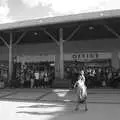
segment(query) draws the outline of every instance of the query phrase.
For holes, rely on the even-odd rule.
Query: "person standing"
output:
[[[79,105],[81,104],[85,104],[85,111],[89,110],[88,109],[87,106],[86,98],[87,100],[87,88],[85,84],[85,80],[84,71],[81,71],[79,77],[78,78],[78,82],[77,80],[74,86],[75,89],[76,87],[75,93],[76,91],[77,101],[77,102],[75,110],[78,110],[79,109]]]
[[[30,82],[30,87],[33,88],[34,86],[34,76],[33,71],[31,71]]]
[[[44,86],[45,88],[48,87],[49,79],[48,74],[49,73],[45,72],[44,77]]]
[[[39,71],[36,70],[34,74],[35,78],[35,87],[38,88],[39,86]]]

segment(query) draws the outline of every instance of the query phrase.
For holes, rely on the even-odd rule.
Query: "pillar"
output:
[[[116,69],[116,70],[119,69],[119,58],[118,51],[113,51],[112,54],[112,67]]]
[[[60,79],[63,80],[64,78],[64,58],[63,45],[63,28],[60,28],[59,33],[60,37],[59,35],[60,39],[60,65],[59,63],[60,67]]]
[[[12,38],[13,40],[12,32],[10,32],[10,38],[9,51],[9,81],[13,80],[12,79],[12,70],[13,72],[12,67],[13,69],[12,64],[12,40],[13,42]]]
[[[60,78],[60,56],[59,47],[58,45],[56,49],[55,62],[55,76],[56,80]]]
[[[62,88],[69,88],[69,81],[65,80],[64,77],[64,47],[63,32],[63,28],[60,28],[59,31],[59,47],[58,45],[56,53],[55,66],[55,77],[56,77],[53,83],[53,87]]]

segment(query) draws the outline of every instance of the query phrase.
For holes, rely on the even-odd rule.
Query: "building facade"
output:
[[[111,67],[117,70],[118,69],[120,68],[120,41],[117,39],[99,39],[97,40],[90,40],[72,41],[66,42],[65,41],[63,50],[64,52],[64,66],[70,65],[70,64],[74,64],[75,61],[80,64],[77,66],[82,67],[80,66],[94,67]],[[23,63],[30,62],[36,63],[39,62],[52,62],[55,69],[55,78],[60,78],[59,77],[60,75],[59,54],[59,50],[58,45],[57,47],[55,43],[44,43],[46,44],[40,43],[42,44],[28,44],[13,46],[13,58],[16,57],[16,61],[19,62]],[[0,57],[1,65],[3,61],[8,61],[8,48],[4,47],[0,47],[0,53],[1,55]],[[69,82],[64,80],[62,80],[62,83],[61,82],[61,80],[54,79],[56,80],[54,82],[55,86],[59,86],[60,84],[67,84],[66,86],[69,85]],[[71,66],[73,67],[75,65]],[[65,75],[65,70],[64,73]]]

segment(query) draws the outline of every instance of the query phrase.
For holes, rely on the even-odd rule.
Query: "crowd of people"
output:
[[[36,64],[34,63],[24,63],[26,64],[17,63],[14,67],[14,74],[15,72],[14,76],[13,81],[11,85],[15,87],[19,87],[32,88],[41,88],[52,87],[52,81],[53,81],[55,76],[54,73],[54,68],[50,67],[49,65],[37,63]]]
[[[90,88],[97,87],[115,87],[115,81],[118,77],[119,79],[120,77],[120,71],[118,70],[116,71],[112,69],[114,68],[108,67],[102,67],[104,68],[96,67],[92,67],[76,68],[78,67],[70,68],[69,67],[65,69],[65,71],[67,79],[71,79],[72,83],[72,87],[73,87],[75,83],[78,78],[78,76],[81,70],[83,70],[85,74],[86,81],[86,85]],[[118,79],[117,82],[120,82],[120,80]]]
[[[12,87],[16,87],[33,88],[41,88],[52,87],[53,82],[55,79],[55,70],[54,66],[50,66],[50,64],[42,63],[26,63],[24,64],[20,63],[16,63],[14,64],[13,73],[13,77],[11,82],[10,80],[10,86]],[[115,88],[119,86],[120,88],[120,70],[115,70],[111,67],[94,67],[96,66],[89,67],[81,66],[83,67],[77,66],[79,67],[74,66],[68,67],[70,66],[65,66],[64,73],[64,79],[66,79],[70,81],[70,86],[73,87],[78,78],[80,71],[83,70],[85,76],[86,82],[85,82],[88,88],[90,88],[97,87],[95,88],[104,87],[113,87]],[[7,72],[1,72],[4,70],[1,70],[0,75],[1,81],[4,81],[5,85],[7,82]],[[6,74],[3,74],[4,73]]]

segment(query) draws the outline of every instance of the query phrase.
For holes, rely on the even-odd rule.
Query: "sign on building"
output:
[[[36,55],[27,56],[29,55],[17,56],[17,62],[23,62],[21,63],[28,62],[46,62],[44,61],[48,62],[52,62],[55,61],[55,55],[46,54],[42,54],[35,56]]]
[[[64,60],[68,61],[72,60],[73,61],[88,61],[96,59],[111,59],[112,58],[112,54],[107,52],[83,52],[79,53],[75,53],[69,54],[64,54]]]

